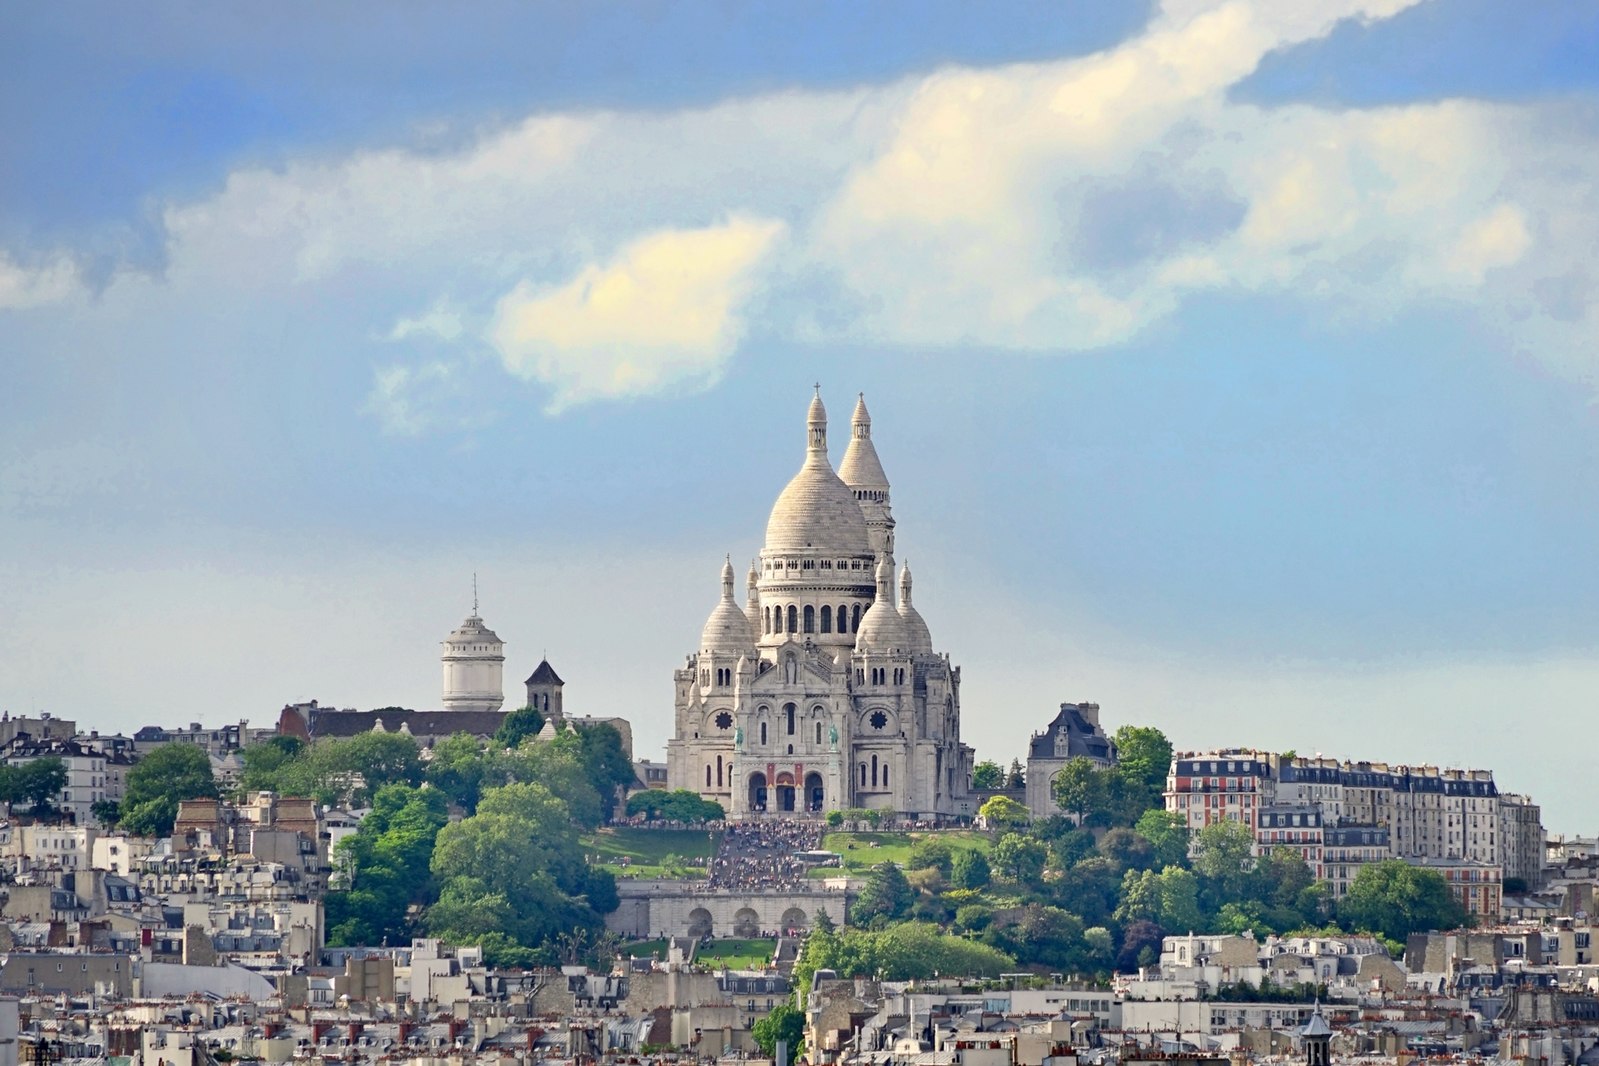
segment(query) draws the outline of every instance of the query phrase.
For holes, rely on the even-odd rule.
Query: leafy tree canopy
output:
[[[972,788],[978,790],[996,790],[1004,787],[1005,779],[1005,770],[997,763],[991,760],[984,760],[976,764],[973,768],[971,783]]]
[[[853,922],[864,925],[876,920],[893,921],[905,918],[915,900],[915,892],[898,866],[890,862],[883,862],[873,868],[852,909]]]
[[[208,754],[198,746],[184,743],[168,743],[155,748],[138,761],[128,773],[121,808],[120,823],[128,832],[143,836],[166,836],[173,831],[180,801],[191,799],[215,797],[219,794]]]
[[[1440,874],[1393,859],[1362,867],[1338,907],[1339,916],[1345,927],[1380,934],[1394,941],[1404,941],[1411,932],[1459,928],[1466,923],[1467,915]]]
[[[646,789],[629,797],[626,809],[627,815],[636,817],[642,815],[653,820],[667,820],[691,823],[720,820],[725,817],[725,811],[719,803],[702,799],[697,793],[684,789],[670,791],[655,789]]]

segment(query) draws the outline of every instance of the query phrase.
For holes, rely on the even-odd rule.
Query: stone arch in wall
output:
[[[710,911],[703,907],[696,907],[689,913],[687,935],[697,938],[711,936],[713,929],[713,919]]]
[[[793,932],[804,932],[808,925],[808,918],[804,910],[798,907],[790,907],[782,913],[780,932],[785,934]]]
[[[752,908],[744,907],[736,911],[733,917],[733,933],[735,937],[748,939],[757,937],[761,934],[759,914]]]

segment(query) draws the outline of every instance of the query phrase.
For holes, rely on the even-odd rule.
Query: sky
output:
[[[471,609],[475,573],[483,617],[507,643],[508,692],[546,655],[565,679],[569,711],[630,718],[640,756],[659,756],[671,727],[672,678],[718,598],[721,561],[755,556],[771,503],[803,459],[805,406],[820,382],[838,461],[856,393],[866,394],[920,611],[962,672],[966,738],[982,757],[1008,763],[1064,701],[1097,701],[1106,725],[1156,724],[1183,750],[1229,746],[1493,770],[1502,789],[1533,794],[1551,831],[1590,834],[1599,635],[1599,3],[1471,0],[1173,0],[1145,3],[371,3],[7,5],[0,19],[0,708],[127,732],[149,723],[273,722],[283,704],[437,707],[439,642]]]

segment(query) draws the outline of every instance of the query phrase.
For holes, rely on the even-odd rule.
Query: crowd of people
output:
[[[817,821],[782,820],[763,821],[729,824],[723,832],[720,845],[709,870],[708,887],[758,891],[801,887],[811,866],[798,855],[818,850],[823,826]]]

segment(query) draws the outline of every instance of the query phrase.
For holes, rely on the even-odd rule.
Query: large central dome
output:
[[[805,463],[780,494],[770,514],[765,541],[766,553],[801,552],[811,553],[822,552],[848,556],[873,555],[865,517],[851,490],[833,470],[827,454],[825,409],[818,395],[811,403],[808,415],[808,446]]]

